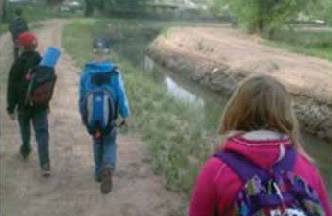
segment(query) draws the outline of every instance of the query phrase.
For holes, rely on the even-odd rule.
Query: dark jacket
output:
[[[13,64],[10,71],[9,76],[8,82],[7,99],[7,110],[9,114],[13,113],[17,107],[20,111],[25,110],[47,109],[48,105],[41,106],[35,107],[28,106],[24,106],[24,102],[27,89],[28,85],[28,81],[26,81],[26,77],[27,73],[41,61],[41,55],[36,51],[24,51],[21,55]]]

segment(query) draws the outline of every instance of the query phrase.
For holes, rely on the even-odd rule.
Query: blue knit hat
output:
[[[108,50],[112,47],[111,46],[109,39],[105,37],[97,36],[99,37],[95,37],[93,41],[93,49],[95,50],[99,50],[110,51]]]

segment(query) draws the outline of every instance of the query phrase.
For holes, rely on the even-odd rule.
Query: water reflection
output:
[[[192,94],[179,86],[168,76],[166,76],[165,83],[166,81],[167,90],[169,94],[184,101],[194,103],[199,106],[204,107],[204,102],[201,98],[196,95]]]
[[[143,61],[144,66],[144,70],[147,72],[148,72],[152,73],[154,70],[154,63],[152,59],[147,56],[144,56],[144,63]]]
[[[187,102],[195,104],[195,106],[199,106],[203,108],[204,110],[205,102],[199,95],[200,94],[193,93],[189,91],[182,87],[183,83],[183,81],[176,80],[164,69],[163,69],[157,65],[155,65],[153,60],[147,56],[144,56],[144,69],[145,71],[150,73],[153,78],[158,81],[159,84],[161,84],[166,87],[168,93],[174,97]]]

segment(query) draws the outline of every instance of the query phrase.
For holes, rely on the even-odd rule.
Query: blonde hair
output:
[[[218,131],[220,135],[225,135],[234,131],[250,131],[264,129],[279,132],[287,135],[295,148],[305,153],[299,141],[300,137],[298,122],[292,107],[292,100],[284,85],[275,78],[268,75],[259,74],[259,75],[250,76],[241,82],[229,101],[221,118]]]

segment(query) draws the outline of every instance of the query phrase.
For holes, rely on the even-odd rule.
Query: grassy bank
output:
[[[267,44],[270,45],[287,49],[293,51],[322,58],[332,61],[332,28],[323,27],[317,28],[319,27],[304,28],[306,27],[299,27],[292,30],[281,30],[275,33],[274,39]]]
[[[197,113],[196,108],[186,103],[177,100],[167,94],[163,88],[153,82],[149,76],[136,67],[129,61],[122,57],[122,53],[115,48],[111,54],[111,58],[120,68],[122,72],[129,101],[132,112],[131,126],[130,130],[134,132],[138,131],[141,135],[144,142],[148,144],[149,151],[152,157],[152,164],[155,171],[166,179],[167,188],[177,191],[189,192],[201,161],[206,158],[209,153],[209,148],[207,132],[203,128],[200,117]],[[101,31],[114,35],[112,44],[116,47],[121,43],[114,34],[122,34],[113,30],[112,26],[119,25],[119,23],[110,21],[107,29],[105,29],[106,23],[102,21],[94,20],[78,20],[65,27],[63,43],[68,52],[72,55],[77,64],[81,66],[89,58],[91,39],[94,34]],[[134,29],[131,30],[132,35],[137,36]],[[140,40],[137,37],[132,39]]]
[[[8,24],[6,24],[0,23],[0,34],[4,33],[4,32],[8,31]]]

